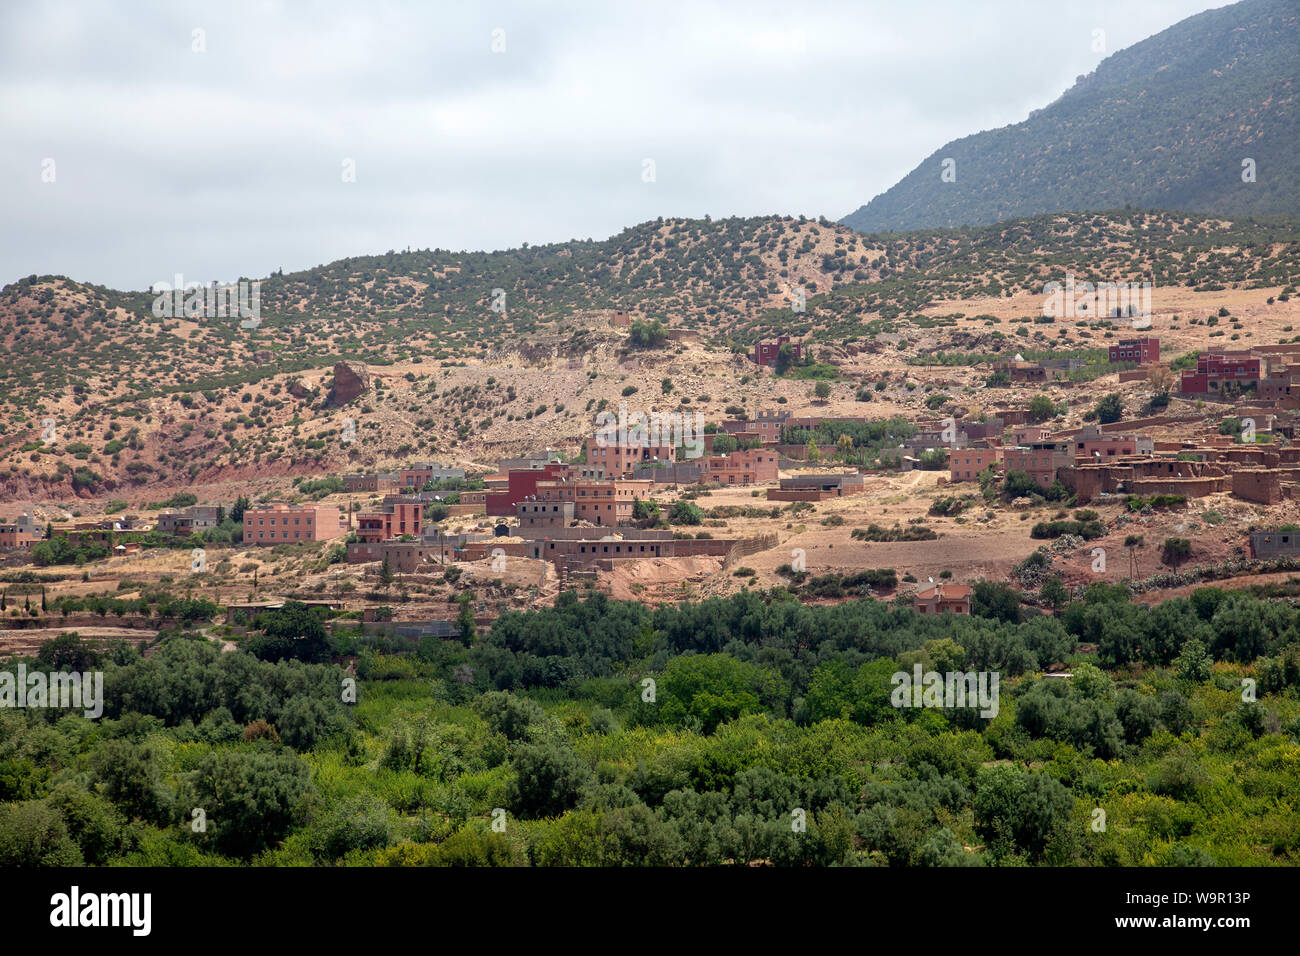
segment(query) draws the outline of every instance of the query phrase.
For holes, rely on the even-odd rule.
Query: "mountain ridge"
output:
[[[839,221],[863,233],[983,225],[1014,217],[1061,211],[1093,211],[1131,206],[1230,216],[1300,213],[1300,190],[1289,188],[1300,176],[1294,144],[1300,137],[1300,110],[1296,102],[1296,81],[1300,74],[1300,6],[1281,0],[1246,0],[1198,14],[1110,56],[1051,103],[1019,123],[958,138],[933,152],[896,184]],[[1243,160],[1253,160],[1254,182],[1243,182]],[[945,159],[956,165],[945,182]]]

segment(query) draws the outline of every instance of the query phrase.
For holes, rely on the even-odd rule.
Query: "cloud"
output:
[[[1103,27],[1110,53],[1212,5],[1199,0],[1062,10],[1030,2],[958,3],[600,3],[375,4],[239,2],[217,5],[160,1],[123,8],[101,3],[37,2],[0,4],[0,282],[43,272],[137,290],[174,274],[227,280],[409,246],[480,249],[608,235],[655,216],[802,214],[839,217],[886,189],[947,140],[1024,119],[1098,64],[1091,31]],[[54,159],[55,182],[42,182],[42,162]],[[643,160],[655,160],[655,182],[642,181]],[[356,182],[344,182],[343,161],[354,163]]]

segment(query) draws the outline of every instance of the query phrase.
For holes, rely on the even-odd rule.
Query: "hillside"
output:
[[[545,445],[576,450],[598,410],[627,401],[639,407],[691,409],[716,422],[735,404],[752,411],[781,401],[806,405],[810,382],[763,374],[739,352],[755,339],[781,333],[809,339],[819,360],[835,365],[835,395],[846,413],[861,414],[859,382],[893,377],[889,387],[871,395],[871,415],[923,411],[924,392],[958,375],[970,395],[990,354],[1096,358],[1121,329],[1108,320],[1042,323],[1042,283],[1068,274],[1117,281],[1151,278],[1159,333],[1182,350],[1213,344],[1203,320],[1227,306],[1234,316],[1230,342],[1286,339],[1298,320],[1287,292],[1300,282],[1300,235],[1293,224],[1262,224],[1164,214],[1117,212],[1034,217],[977,229],[911,233],[877,243],[838,225],[781,218],[647,223],[602,243],[580,242],[486,254],[415,252],[349,260],[264,280],[261,327],[241,330],[237,319],[156,318],[147,294],[118,292],[57,277],[33,277],[0,289],[4,337],[0,345],[0,495],[9,500],[113,496],[161,501],[158,488],[275,480],[444,456],[472,466]],[[611,307],[663,323],[691,339],[637,349],[624,328],[611,325]],[[375,388],[342,408],[329,401],[333,365],[343,358],[369,367]],[[807,309],[795,314],[787,299],[792,283],[803,283]],[[926,363],[963,369],[914,382]],[[508,290],[504,314],[489,308],[492,288]],[[58,441],[42,442],[41,422],[56,421]],[[346,417],[355,421],[357,442],[341,441]]]
[[[1080,78],[1058,100],[1015,125],[971,135],[949,143],[927,157],[901,181],[841,221],[865,233],[982,224],[1058,210],[1100,210],[1124,207],[1174,209],[1235,216],[1300,213],[1300,159],[1293,148],[1300,137],[1297,80],[1300,75],[1300,7],[1289,0],[1247,0],[1194,16],[1105,59],[1092,74]],[[1242,160],[1255,160],[1256,181],[1242,182]],[[945,159],[955,160],[955,182],[940,181]]]

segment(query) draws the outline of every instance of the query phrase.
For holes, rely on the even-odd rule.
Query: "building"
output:
[[[569,466],[559,463],[550,463],[538,468],[511,469],[505,478],[504,487],[491,487],[484,496],[484,505],[486,513],[493,516],[510,516],[516,514],[516,508],[519,502],[536,497],[539,482],[558,479],[569,474]],[[461,494],[461,503],[467,503],[465,494]]]
[[[211,505],[196,505],[177,511],[165,511],[160,513],[157,519],[156,530],[162,534],[183,535],[191,534],[207,529],[216,527],[224,515],[224,510],[221,506]]]
[[[816,501],[837,497],[845,497],[862,493],[865,487],[862,473],[804,475],[780,479],[780,489],[768,489],[766,493],[767,500],[798,501]]]
[[[436,462],[417,462],[409,468],[401,469],[398,473],[399,483],[402,488],[407,489],[413,488],[417,490],[422,489],[427,482],[454,479],[464,479],[465,475],[464,469],[448,467]]]
[[[1003,447],[969,447],[953,451],[950,455],[950,480],[954,483],[963,481],[978,480],[978,476],[987,469],[994,468],[1003,460]]]
[[[722,456],[711,456],[704,458],[700,481],[706,483],[712,482],[724,485],[744,485],[776,481],[778,477],[778,455],[773,451],[762,449],[743,450]]]
[[[353,493],[368,492],[385,494],[397,492],[400,487],[400,479],[398,473],[374,473],[372,474],[345,474],[342,479],[344,491]]]
[[[995,362],[993,366],[994,373],[1005,373],[1011,382],[1024,383],[1039,383],[1046,382],[1048,378],[1047,370],[1037,363],[1020,360]]]
[[[963,449],[969,444],[969,437],[963,426],[959,432],[955,427],[951,433],[944,427],[927,427],[919,428],[914,434],[903,440],[901,447],[913,451],[941,448],[954,449]]]
[[[676,448],[670,444],[622,444],[607,442],[600,436],[591,436],[585,440],[585,451],[586,461],[589,465],[601,467],[605,475],[616,477],[626,474],[630,474],[636,465],[656,461],[676,461]]]
[[[1058,469],[1074,466],[1073,442],[1043,441],[1030,443],[1024,446],[1008,447],[1003,450],[1003,459],[1007,472],[1015,470],[1024,472],[1031,476],[1041,488],[1045,489],[1051,486],[1056,479]]]
[[[575,503],[571,501],[539,501],[532,499],[517,503],[516,512],[520,532],[567,527],[574,521]]]
[[[1011,445],[1020,445],[1030,442],[1036,442],[1049,440],[1050,431],[1040,425],[1025,425],[1011,428]]]
[[[971,604],[973,589],[969,586],[940,583],[917,591],[914,595],[914,608],[917,613],[925,615],[933,615],[943,613],[971,615]]]
[[[0,548],[28,548],[35,539],[32,531],[18,524],[0,524]]]
[[[1267,375],[1267,361],[1255,352],[1250,350],[1232,351],[1210,351],[1201,353],[1198,357],[1196,370],[1182,370],[1180,388],[1184,394],[1207,394],[1220,392],[1227,386],[1234,385],[1244,388],[1258,382]]]
[[[561,463],[564,457],[559,451],[552,449],[545,449],[540,452],[535,452],[520,458],[503,459],[499,462],[498,470],[503,473],[507,473],[512,470],[520,470],[532,468],[539,469],[548,464]]]
[[[1110,363],[1118,363],[1135,362],[1141,365],[1153,364],[1159,362],[1160,352],[1160,341],[1158,337],[1148,336],[1139,337],[1119,340],[1117,344],[1110,346],[1108,350]]]
[[[570,528],[555,530],[544,537],[525,541],[523,556],[552,562],[559,572],[573,572],[599,567],[608,569],[618,560],[708,555],[726,557],[739,543],[737,539],[710,539],[676,538],[668,531],[624,528],[612,533],[601,529]],[[775,541],[763,541],[763,546],[771,546]]]
[[[775,367],[782,346],[788,344],[790,347],[791,357],[797,361],[803,360],[803,348],[801,344],[791,341],[790,336],[780,336],[775,342],[760,342],[755,345],[751,355],[751,360],[758,365],[768,367]]]
[[[1251,553],[1253,558],[1262,560],[1285,557],[1300,557],[1300,532],[1293,530],[1269,529],[1250,532],[1249,536]]]
[[[657,463],[638,465],[633,468],[632,475],[634,479],[650,480],[656,484],[672,485],[695,484],[701,481],[704,472],[703,459],[697,459],[689,462]]]
[[[1094,426],[1085,426],[1074,438],[1076,458],[1102,459],[1136,455],[1151,455],[1154,450],[1154,441],[1150,437],[1138,435],[1104,434]]]
[[[778,410],[759,410],[757,417],[750,423],[751,431],[756,431],[764,444],[776,444],[780,442],[782,430],[790,417],[790,413]]]
[[[347,532],[347,518],[337,507],[317,504],[305,505],[273,504],[252,506],[244,512],[244,544],[267,544],[329,540]]]
[[[648,499],[653,485],[653,481],[634,479],[618,480],[562,479],[537,482],[535,498],[540,502],[572,502],[574,506],[573,520],[584,520],[594,524],[613,526],[633,522],[636,501]]]
[[[423,505],[420,499],[397,495],[385,497],[381,510],[377,512],[358,512],[357,517],[357,537],[360,542],[372,544],[407,535],[420,535],[422,530]]]

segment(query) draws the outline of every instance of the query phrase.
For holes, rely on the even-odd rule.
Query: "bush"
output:
[[[704,515],[700,508],[688,501],[678,500],[672,507],[669,514],[669,523],[681,525],[698,525],[702,523]]]

